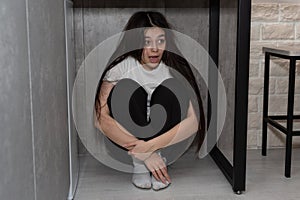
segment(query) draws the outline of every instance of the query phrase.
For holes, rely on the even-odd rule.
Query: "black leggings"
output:
[[[186,117],[189,103],[189,95],[181,83],[173,78],[164,80],[160,85],[156,87],[152,94],[150,102],[150,115],[148,120],[147,117],[147,93],[144,88],[134,81],[130,79],[123,79],[118,82],[111,91],[107,101],[111,116],[127,130],[132,134],[139,139],[142,139],[146,141],[158,136],[169,130],[184,119]],[[107,138],[106,145],[110,153],[114,158],[117,155],[123,154],[123,156],[127,155],[127,150]],[[162,112],[154,106],[158,104],[163,107],[165,111]]]

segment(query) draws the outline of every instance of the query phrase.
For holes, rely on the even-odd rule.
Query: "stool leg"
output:
[[[264,80],[264,84],[263,103],[263,117],[262,121],[263,125],[262,136],[262,155],[265,156],[266,156],[267,138],[267,122],[266,120],[268,116],[268,105],[269,87],[269,77],[270,59],[270,55],[269,53],[265,53],[265,65]]]
[[[293,126],[293,118],[294,102],[295,82],[295,72],[296,60],[292,58],[290,60],[289,81],[288,98],[287,119],[287,127],[286,146],[286,152],[285,171],[285,175],[287,178],[291,176],[291,166],[292,146]]]

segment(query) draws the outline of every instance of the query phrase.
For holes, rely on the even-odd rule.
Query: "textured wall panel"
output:
[[[17,199],[30,200],[34,199],[34,186],[32,146],[31,118],[30,113],[30,98],[29,71],[27,49],[26,9],[25,0],[2,0],[0,3],[0,55],[0,107],[0,172],[1,176],[0,181],[0,200],[15,200]]]
[[[31,63],[32,67],[31,72],[32,77],[33,99],[33,116],[35,144],[36,176],[37,189],[36,191],[37,199],[50,200],[62,200],[67,198],[69,186],[68,134],[67,127],[67,111],[66,66],[65,43],[64,20],[64,2],[61,0],[49,1],[51,0],[29,0],[29,22],[31,55]]]

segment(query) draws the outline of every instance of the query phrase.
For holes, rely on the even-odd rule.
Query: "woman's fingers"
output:
[[[167,168],[165,167],[164,167],[160,169],[165,179],[170,183],[171,183],[171,181],[170,177],[167,172]]]
[[[170,177],[168,174],[167,169],[165,165],[161,166],[158,165],[162,163],[158,163],[153,165],[154,170],[152,170],[152,173],[156,179],[164,183],[165,185],[166,183],[166,181],[171,182]]]
[[[162,158],[158,154],[154,153],[151,156],[145,160],[145,163],[149,170],[150,171],[151,171],[153,176],[154,176],[156,180],[160,181],[166,184],[166,182],[167,180],[170,184],[171,182],[171,180],[169,174],[168,174],[166,165]]]
[[[155,169],[151,171],[153,176],[154,176],[156,180],[160,180],[160,179]]]
[[[162,169],[159,169],[155,170],[159,178],[159,180],[165,184],[166,184],[166,179],[163,174],[161,170]]]
[[[160,165],[160,170],[165,179],[169,182],[171,182],[170,176],[168,174],[166,165],[162,158],[161,159],[159,163]]]
[[[150,170],[153,176],[154,176],[156,180],[160,180],[160,176],[158,174],[158,170],[160,169],[156,170],[157,169],[155,163],[151,163],[148,165],[147,166],[149,170],[149,172]]]

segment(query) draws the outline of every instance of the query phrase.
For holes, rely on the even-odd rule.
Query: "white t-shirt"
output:
[[[111,83],[115,84],[120,80],[126,78],[132,79],[138,83],[145,89],[148,94],[148,98],[151,98],[151,95],[155,88],[165,80],[171,78],[172,78],[168,66],[167,66],[162,62],[154,69],[150,71],[147,70],[143,68],[143,67],[139,62],[139,61],[134,58],[130,56],[128,56],[128,57],[115,66],[107,72],[104,78],[105,81],[113,82]]]
[[[128,56],[128,57],[115,66],[107,72],[104,78],[105,81],[109,81],[115,85],[119,80],[126,78],[132,79],[138,83],[145,89],[148,94],[147,103],[147,118],[149,121],[150,111],[150,102],[152,93],[157,86],[161,84],[164,80],[171,78],[172,78],[168,67],[162,62],[154,69],[150,71],[147,70],[143,68],[143,67],[139,62],[139,61],[134,58],[130,56]]]

